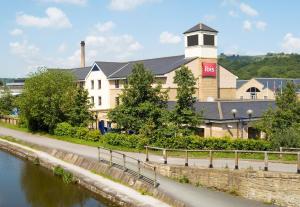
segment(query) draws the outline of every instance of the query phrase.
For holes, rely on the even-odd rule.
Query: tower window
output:
[[[204,34],[203,37],[203,44],[206,45],[214,46],[215,45],[215,41],[213,40],[215,40],[214,35],[210,35]]]
[[[198,35],[190,35],[192,36],[188,36],[187,39],[187,46],[192,46],[199,45],[198,39]]]

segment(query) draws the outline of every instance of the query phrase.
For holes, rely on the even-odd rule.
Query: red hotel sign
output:
[[[217,73],[217,64],[215,63],[207,63],[203,62],[202,65],[202,77],[216,77]]]

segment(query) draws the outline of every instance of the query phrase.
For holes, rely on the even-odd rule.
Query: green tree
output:
[[[182,66],[180,69],[175,72],[174,83],[177,84],[177,101],[173,113],[172,119],[176,124],[179,129],[181,129],[181,133],[184,133],[184,135],[190,134],[201,122],[202,124],[202,118],[201,114],[196,112],[194,106],[196,99],[194,95],[196,91],[196,81],[192,72],[186,66]]]
[[[112,122],[116,123],[118,128],[124,130],[133,130],[148,135],[161,126],[162,115],[166,109],[167,97],[167,92],[165,91],[163,92],[160,84],[153,86],[155,83],[155,79],[153,75],[150,71],[145,68],[143,64],[135,64],[133,67],[132,74],[128,76],[128,84],[126,84],[120,96],[121,100],[121,104],[110,111],[108,115]]]
[[[4,85],[3,81],[1,79],[0,81],[0,87],[3,87]]]
[[[12,111],[15,107],[15,97],[13,96],[8,88],[4,87],[2,92],[0,94],[0,115],[7,115],[11,114]]]
[[[300,132],[300,103],[297,97],[296,90],[296,86],[292,82],[288,82],[286,86],[283,89],[282,93],[278,92],[276,96],[276,109],[269,109],[264,115],[261,121],[259,121],[257,126],[263,131],[266,132],[268,138],[276,145],[280,144],[291,145],[287,143],[300,143],[300,142],[294,140],[297,138],[296,134]]]
[[[85,118],[89,116],[84,116],[81,114],[87,113],[88,115],[87,107],[82,107],[87,102],[79,103],[80,98],[86,99],[84,92],[78,91],[75,82],[75,80],[72,74],[68,72],[56,70],[41,70],[33,74],[27,79],[26,78],[24,89],[22,94],[18,99],[17,103],[20,110],[20,115],[21,119],[27,126],[31,130],[43,130],[52,133],[57,124],[63,122],[69,122],[80,125],[86,122]],[[78,119],[74,117],[76,112],[78,113],[79,117]],[[78,122],[82,121],[82,123]]]
[[[77,87],[74,99],[72,103],[68,113],[67,112],[68,122],[73,126],[87,126],[90,120],[91,121],[92,119],[92,115],[89,109],[90,109],[92,105],[89,99],[87,91],[81,87]]]

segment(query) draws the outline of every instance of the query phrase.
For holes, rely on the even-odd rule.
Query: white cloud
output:
[[[23,58],[24,59],[28,60],[27,62],[31,62],[30,59],[31,60],[38,54],[40,49],[34,45],[32,44],[30,44],[26,41],[22,41],[24,42],[12,42],[9,44],[11,53],[18,56]]]
[[[252,23],[249,21],[247,20],[243,22],[243,29],[247,31],[253,30],[252,29]]]
[[[295,37],[292,33],[288,33],[284,36],[282,44],[282,48],[285,52],[294,53],[300,52],[300,37]]]
[[[166,32],[162,32],[160,35],[160,43],[165,44],[177,44],[182,41],[181,40],[180,36],[172,34],[172,33],[165,31]]]
[[[23,35],[23,30],[17,28],[13,30],[9,33],[13,36],[18,36]]]
[[[263,31],[266,29],[267,23],[263,21],[257,21],[256,24],[256,28]]]
[[[61,43],[58,48],[58,52],[62,53],[66,51],[67,47],[67,44],[65,43]]]
[[[244,13],[249,16],[258,16],[259,14],[256,10],[249,5],[245,3],[241,3],[240,6],[240,10]]]
[[[95,28],[100,32],[106,32],[111,30],[115,27],[115,23],[111,21],[106,21],[108,22],[100,23],[96,24]]]
[[[46,17],[38,17],[22,13],[17,14],[17,18],[16,19],[18,24],[24,26],[32,27],[45,28],[49,27],[50,28],[68,28],[72,27],[72,25],[69,20],[65,13],[61,10],[57,8],[53,7],[49,7],[46,11]]]
[[[231,10],[227,13],[232,17],[238,17],[238,13],[235,11]]]
[[[79,5],[85,5],[87,2],[87,0],[38,0],[42,2],[57,3],[65,3]]]
[[[204,17],[204,21],[210,22],[211,21],[215,20],[216,19],[216,15],[205,15]]]
[[[123,11],[130,10],[131,10],[141,5],[147,3],[156,2],[159,0],[110,0],[109,8],[113,10]]]

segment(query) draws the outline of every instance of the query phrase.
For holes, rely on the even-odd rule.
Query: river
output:
[[[54,176],[52,172],[40,166],[35,165],[31,162],[25,161],[10,154],[0,150],[0,207],[115,207],[115,205],[105,199],[95,195],[78,185],[72,184],[67,184],[63,183],[62,179],[56,176]]]

